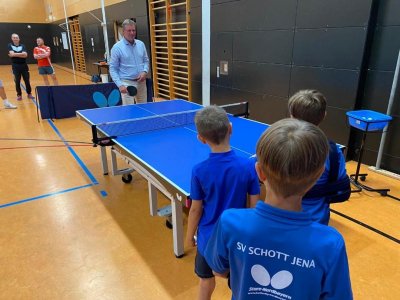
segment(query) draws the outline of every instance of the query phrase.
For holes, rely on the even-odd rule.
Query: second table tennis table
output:
[[[191,174],[193,166],[209,157],[210,148],[197,140],[196,128],[193,121],[196,111],[202,108],[202,106],[185,100],[167,100],[165,101],[85,110],[77,111],[77,116],[88,124],[92,126],[92,130],[97,136],[111,140],[111,162],[113,175],[130,173],[135,170],[148,181],[150,214],[154,217],[159,209],[157,201],[157,190],[161,192],[171,201],[173,233],[173,248],[176,256],[181,257],[184,253],[183,239],[184,241],[182,206],[187,205],[190,198],[190,190]],[[238,156],[250,157],[255,154],[256,144],[261,134],[268,128],[267,124],[247,119],[228,115],[234,129],[231,138],[231,146]],[[107,175],[108,171],[106,148],[107,142],[100,143],[103,173]],[[119,170],[117,164],[117,157],[121,157],[132,168]]]

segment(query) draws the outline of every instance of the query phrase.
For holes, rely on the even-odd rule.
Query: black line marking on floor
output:
[[[395,242],[399,244],[400,244],[400,240],[390,235],[379,230],[360,221],[344,214],[332,209],[330,209],[331,211],[332,212],[340,216],[353,222],[366,228]]]

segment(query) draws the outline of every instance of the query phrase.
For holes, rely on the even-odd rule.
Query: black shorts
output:
[[[212,271],[204,257],[198,252],[197,253],[195,259],[195,272],[199,278],[213,278],[214,276],[213,272]]]

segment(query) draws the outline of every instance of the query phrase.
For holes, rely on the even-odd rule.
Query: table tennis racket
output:
[[[127,87],[128,95],[131,96],[135,96],[137,94],[137,90],[135,86],[129,86]]]

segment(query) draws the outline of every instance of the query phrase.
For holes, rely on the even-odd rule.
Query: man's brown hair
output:
[[[309,122],[318,126],[324,118],[326,113],[326,100],[322,93],[316,90],[301,90],[296,93],[289,99],[288,106],[289,112],[292,117]]]
[[[271,188],[279,195],[285,197],[296,195],[304,195],[320,176],[329,151],[329,147],[327,139],[324,133],[316,126],[308,122],[287,118],[279,121],[275,123],[263,133],[258,141],[256,150],[259,166],[263,172]]]

